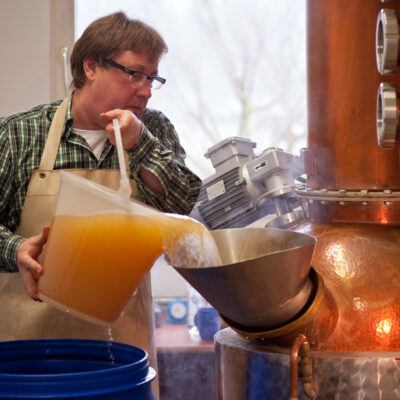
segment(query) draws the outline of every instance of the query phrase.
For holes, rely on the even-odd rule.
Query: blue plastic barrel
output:
[[[77,400],[90,399],[114,399],[123,400],[128,399],[155,400],[151,389],[151,382],[156,376],[155,370],[149,366],[147,352],[141,348],[121,343],[93,340],[67,339],[45,339],[41,340],[28,340],[0,342],[0,399],[22,399],[26,400],[37,399],[72,399]]]

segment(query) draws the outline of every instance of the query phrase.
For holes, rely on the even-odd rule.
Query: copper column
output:
[[[336,301],[339,311],[337,328],[328,340],[319,340],[318,335],[311,340],[314,347],[323,350],[340,350],[367,351],[400,349],[400,343],[400,203],[399,146],[397,142],[397,95],[399,84],[396,52],[398,44],[396,34],[399,11],[399,1],[363,0],[307,0],[308,132],[308,144],[303,153],[307,178],[306,186],[297,193],[308,205],[310,220],[295,230],[313,235],[318,239],[312,263]],[[389,49],[394,56],[387,62],[393,66],[385,72],[379,64],[382,55],[390,59]],[[384,133],[382,137],[382,124],[386,124]],[[385,25],[388,19],[391,25]]]

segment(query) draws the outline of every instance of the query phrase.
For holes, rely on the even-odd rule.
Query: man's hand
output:
[[[135,114],[128,110],[115,109],[105,113],[100,114],[101,119],[106,123],[106,128],[107,135],[111,143],[116,147],[116,143],[113,124],[113,119],[117,118],[119,122],[123,147],[125,149],[129,150],[135,145],[140,135],[142,127],[142,123],[135,115]],[[139,173],[141,178],[146,184],[154,190],[163,195],[165,194],[165,191],[157,176],[156,176],[151,172],[143,168],[141,168]]]
[[[139,138],[142,127],[142,123],[130,110],[124,110],[117,109],[104,113],[100,114],[101,119],[106,123],[105,129],[108,137],[111,143],[116,147],[116,143],[113,125],[113,119],[118,119],[120,127],[122,143],[124,149],[131,149],[136,143]]]
[[[42,249],[48,238],[50,226],[45,226],[40,234],[29,238],[20,244],[17,250],[17,262],[18,268],[28,293],[33,300],[39,300],[38,291],[38,280],[43,271],[42,267],[38,261],[38,258],[42,251]]]

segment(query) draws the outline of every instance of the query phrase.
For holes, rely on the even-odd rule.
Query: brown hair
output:
[[[86,80],[86,76],[82,66],[85,59],[93,59],[103,66],[106,58],[112,58],[117,56],[123,52],[129,50],[136,53],[148,55],[151,61],[159,61],[162,55],[166,53],[168,49],[163,39],[157,31],[142,21],[128,18],[123,12],[119,12],[97,19],[89,25],[75,44],[71,56],[71,71],[73,79],[71,86],[77,88],[81,88],[84,84]]]

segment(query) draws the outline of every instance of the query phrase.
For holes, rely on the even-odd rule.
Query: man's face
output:
[[[100,112],[106,112],[116,108],[131,111],[140,119],[147,105],[148,100],[151,96],[151,88],[149,80],[145,80],[143,84],[139,86],[136,84],[134,79],[131,79],[129,74],[119,69],[106,64],[108,67],[100,67],[97,65],[92,82],[91,82],[95,97],[98,102],[97,107]],[[131,51],[126,51],[111,60],[133,71],[140,71],[152,76],[157,75],[158,69],[158,62],[151,62],[146,55],[140,54],[136,54]]]

